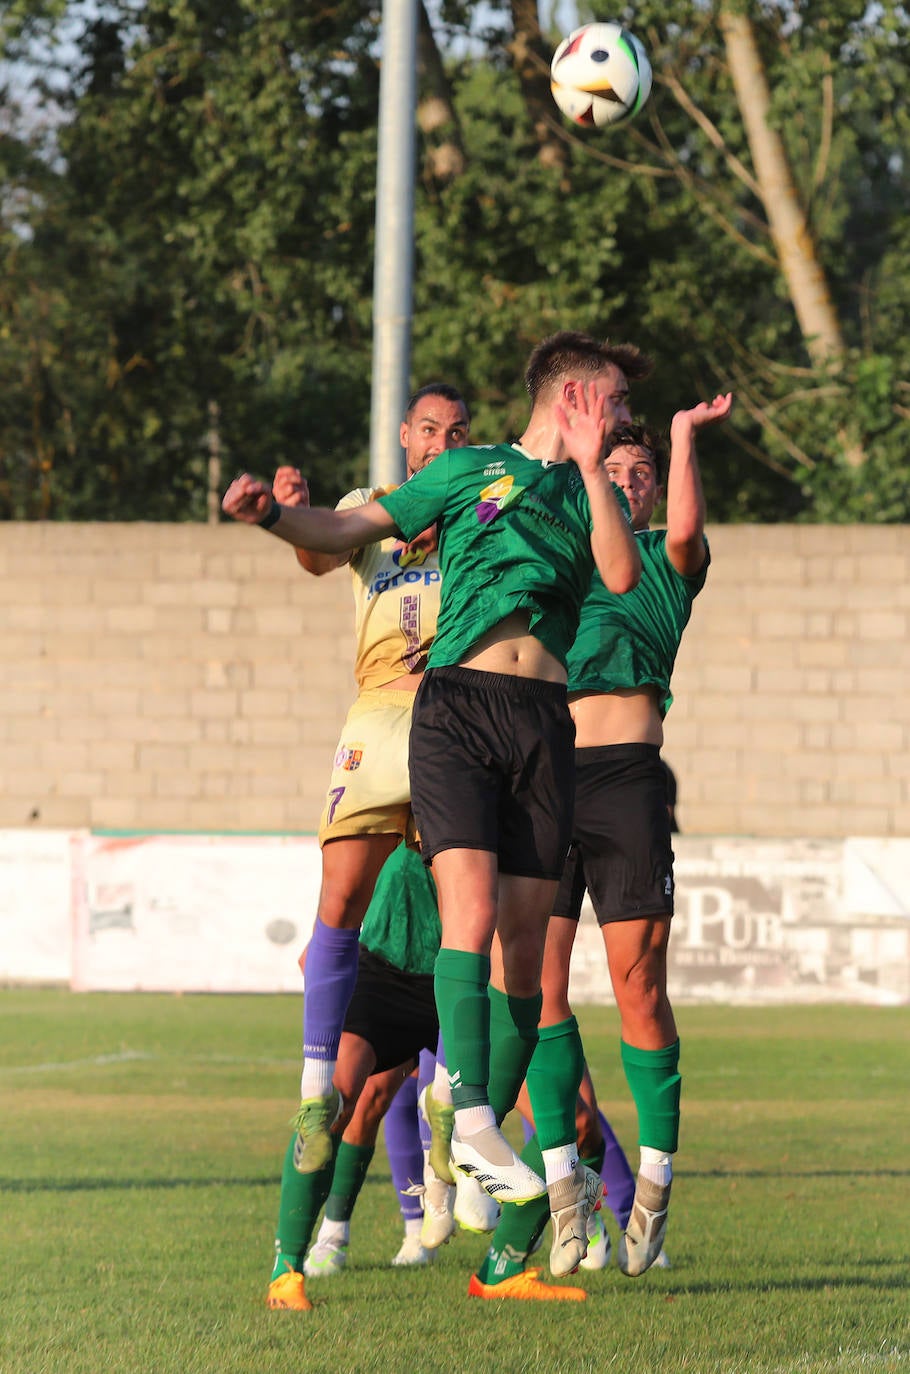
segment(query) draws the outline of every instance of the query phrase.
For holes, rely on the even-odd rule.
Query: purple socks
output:
[[[418,1125],[418,1083],[412,1076],[405,1080],[394,1098],[384,1119],[385,1142],[394,1187],[398,1193],[400,1209],[404,1222],[422,1217],[421,1197],[406,1194],[410,1185],[422,1183],[424,1159]]]
[[[307,951],[304,982],[303,1049],[304,1057],[320,1060],[336,1060],[344,1019],[357,980],[359,930],[337,929],[327,926],[317,917]]]

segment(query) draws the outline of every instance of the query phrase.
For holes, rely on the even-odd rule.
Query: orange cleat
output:
[[[559,1287],[542,1282],[538,1277],[542,1270],[534,1268],[524,1271],[497,1284],[483,1284],[475,1274],[471,1276],[468,1292],[470,1296],[485,1299],[511,1299],[545,1301],[586,1301],[587,1295],[584,1290],[572,1287]]]
[[[295,1271],[290,1271],[280,1275],[270,1283],[267,1296],[267,1306],[272,1309],[298,1310],[302,1311],[311,1310],[313,1305],[305,1293],[303,1274]]]

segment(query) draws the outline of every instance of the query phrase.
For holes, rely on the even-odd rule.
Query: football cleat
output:
[[[499,1203],[510,1202],[520,1204],[541,1196],[547,1191],[545,1182],[520,1159],[497,1127],[490,1126],[470,1136],[469,1141],[461,1141],[454,1132],[451,1141],[452,1161],[458,1169],[474,1178],[483,1189]]]
[[[454,1125],[454,1106],[437,1102],[432,1092],[432,1086],[428,1085],[421,1092],[418,1101],[419,1110],[430,1129],[431,1139],[429,1154],[429,1161],[437,1178],[450,1185],[456,1183],[451,1170],[450,1155],[451,1138]]]
[[[421,1242],[420,1236],[411,1234],[404,1237],[401,1247],[390,1263],[395,1267],[415,1267],[431,1263],[435,1257],[435,1252],[426,1248]]]
[[[300,1272],[289,1271],[271,1281],[266,1298],[267,1306],[272,1309],[299,1310],[312,1310],[312,1304],[305,1294],[304,1277]]]
[[[348,1256],[348,1242],[336,1241],[329,1238],[317,1238],[316,1242],[311,1248],[305,1259],[303,1272],[306,1277],[314,1278],[329,1277],[340,1273],[345,1269]]]
[[[303,1100],[291,1124],[298,1134],[294,1145],[293,1160],[294,1167],[300,1174],[316,1173],[331,1161],[333,1152],[331,1129],[341,1115],[343,1108],[343,1100],[338,1090],[333,1088],[327,1097],[317,1097]]]
[[[572,1174],[549,1185],[548,1190],[553,1230],[553,1236],[550,1253],[550,1269],[554,1277],[563,1277],[576,1270],[587,1252],[588,1244],[587,1222],[590,1216],[600,1207],[605,1185],[598,1174],[581,1164],[577,1164]]]
[[[489,1233],[495,1230],[501,1216],[501,1209],[498,1203],[482,1189],[473,1177],[456,1169],[455,1174],[455,1185],[456,1191],[454,1209],[455,1222],[463,1229],[477,1233]]]
[[[668,1218],[668,1207],[671,1184],[663,1186],[653,1183],[639,1172],[631,1213],[624,1232],[620,1238],[617,1251],[617,1263],[623,1273],[631,1277],[641,1276],[656,1261],[662,1249]]]
[[[509,1299],[547,1301],[586,1301],[587,1295],[583,1289],[569,1287],[559,1287],[542,1282],[539,1278],[540,1269],[529,1269],[493,1285],[483,1284],[475,1274],[471,1276],[468,1292],[469,1296],[485,1299]]]
[[[610,1262],[612,1249],[611,1240],[603,1219],[602,1210],[596,1210],[587,1219],[587,1253],[578,1266],[589,1271],[603,1270]]]
[[[424,1183],[422,1197],[422,1203],[424,1216],[420,1234],[421,1243],[428,1250],[434,1250],[448,1242],[455,1230],[454,1204],[456,1190],[454,1184],[447,1183],[436,1175],[431,1164],[427,1162],[424,1168]]]

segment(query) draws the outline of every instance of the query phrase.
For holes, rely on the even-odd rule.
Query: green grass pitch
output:
[[[590,1294],[585,1304],[484,1303],[466,1298],[467,1280],[485,1250],[484,1238],[458,1234],[425,1271],[392,1270],[402,1230],[381,1144],[353,1220],[350,1269],[339,1278],[307,1282],[315,1307],[311,1313],[269,1312],[265,1306],[281,1163],[299,1075],[300,1002],[294,997],[181,997],[0,990],[0,1372],[9,1374],[378,1374],[615,1372],[619,1374],[797,1374],[910,1371],[910,1008],[677,1008],[683,1049],[683,1121],[667,1244],[673,1267],[630,1281],[613,1268],[572,1278]],[[580,1007],[579,1018],[602,1104],[636,1163],[634,1118],[618,1058],[618,1026],[613,1008]]]

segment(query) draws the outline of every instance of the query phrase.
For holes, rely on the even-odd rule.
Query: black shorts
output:
[[[553,909],[554,914],[578,921],[585,890],[589,893],[599,924],[673,914],[673,858],[665,772],[657,746],[642,744],[622,744],[576,750],[576,783],[575,816],[572,844]]]
[[[574,725],[568,710],[566,688],[560,684],[457,667],[447,667],[426,672],[414,700],[409,758],[412,804],[426,862],[442,851],[455,848],[489,851],[497,855],[501,873],[557,880],[562,871],[570,838],[574,788]]]
[[[438,1044],[439,1026],[435,1002],[433,976],[404,972],[360,944],[357,981],[344,1023],[344,1031],[358,1036],[370,1044],[376,1054],[376,1065],[373,1072],[382,1072],[417,1058],[425,1047],[435,1053]]]

